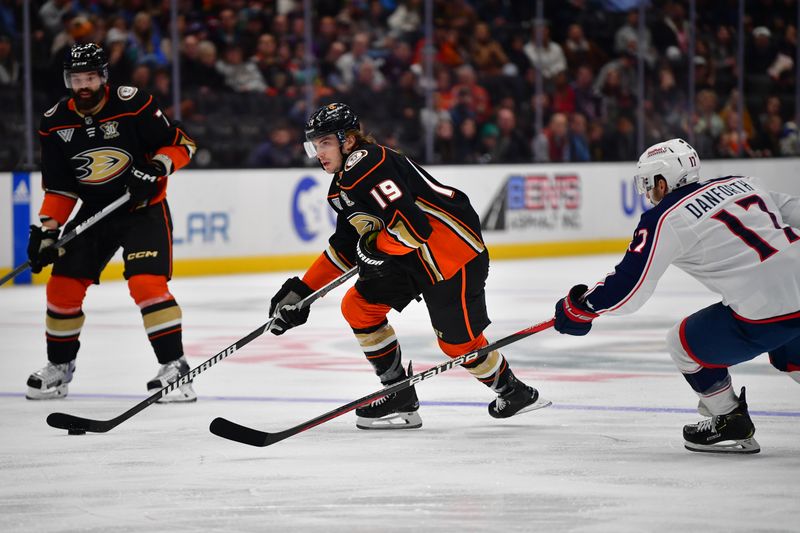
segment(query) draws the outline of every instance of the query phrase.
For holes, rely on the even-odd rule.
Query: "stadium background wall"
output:
[[[330,177],[317,169],[285,169],[277,170],[183,170],[171,178],[168,197],[174,220],[174,276],[210,275],[305,269],[327,245],[327,239],[333,229],[334,215],[325,202]],[[589,164],[446,166],[431,167],[432,173],[439,181],[467,192],[483,222],[484,236],[493,259],[502,259],[623,252],[629,243],[630,235],[647,202],[635,193],[631,177],[635,167],[630,163],[599,163]],[[42,197],[39,173],[29,174],[30,190],[21,190],[19,184],[29,181],[0,172],[0,276],[25,260],[20,254],[27,242],[27,228],[13,217],[29,208],[31,223],[37,223],[37,213]],[[800,158],[789,159],[704,161],[701,173],[704,179],[733,173],[758,177],[770,188],[800,196]],[[116,256],[104,273],[103,280],[121,279],[121,255]],[[34,284],[46,282],[48,269],[31,277]],[[27,282],[24,276],[15,283]]]

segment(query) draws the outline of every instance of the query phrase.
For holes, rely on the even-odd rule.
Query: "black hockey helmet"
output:
[[[357,116],[348,105],[340,103],[332,103],[321,107],[314,112],[305,124],[305,131],[306,143],[304,143],[307,154],[312,158],[316,156],[316,151],[310,141],[323,136],[335,133],[339,141],[340,145],[344,144],[347,131],[360,130],[360,122]]]
[[[93,42],[87,44],[76,44],[72,46],[67,57],[63,63],[64,71],[64,80],[67,88],[71,88],[69,75],[73,73],[97,71],[101,77],[104,84],[108,82],[108,60],[103,48]]]

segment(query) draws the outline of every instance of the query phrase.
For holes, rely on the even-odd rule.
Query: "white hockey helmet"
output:
[[[668,192],[687,184],[699,181],[700,160],[694,148],[681,138],[675,138],[664,142],[658,143],[650,147],[640,156],[637,166],[637,172],[634,179],[639,194],[645,194],[655,186],[657,176],[666,180]]]

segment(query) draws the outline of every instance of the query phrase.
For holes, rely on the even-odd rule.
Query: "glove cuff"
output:
[[[296,293],[298,295],[302,298],[304,298],[308,296],[314,292],[309,286],[298,277],[294,277],[290,278],[283,284],[283,288],[285,288],[292,292]]]
[[[589,323],[600,315],[590,310],[583,302],[582,297],[587,289],[587,285],[577,285],[571,289],[569,293],[563,300],[563,309],[565,313],[572,321],[584,323]]]

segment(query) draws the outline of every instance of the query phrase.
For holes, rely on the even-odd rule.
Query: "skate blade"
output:
[[[544,408],[551,406],[552,402],[548,400],[544,399],[540,396],[539,396],[536,401],[529,405],[523,408],[513,415],[514,416],[523,413]]]
[[[63,384],[51,389],[44,390],[30,387],[27,388],[26,399],[31,400],[51,400],[60,399],[66,397],[68,392],[67,384]]]
[[[422,421],[417,411],[412,412],[403,412],[395,413],[379,418],[373,418],[357,417],[356,428],[366,430],[388,430],[411,429],[416,429],[422,427]]]
[[[698,444],[684,441],[684,445],[687,450],[696,452],[711,453],[746,454],[754,454],[760,452],[760,446],[754,438],[746,439],[722,441],[720,443],[709,445]]]

